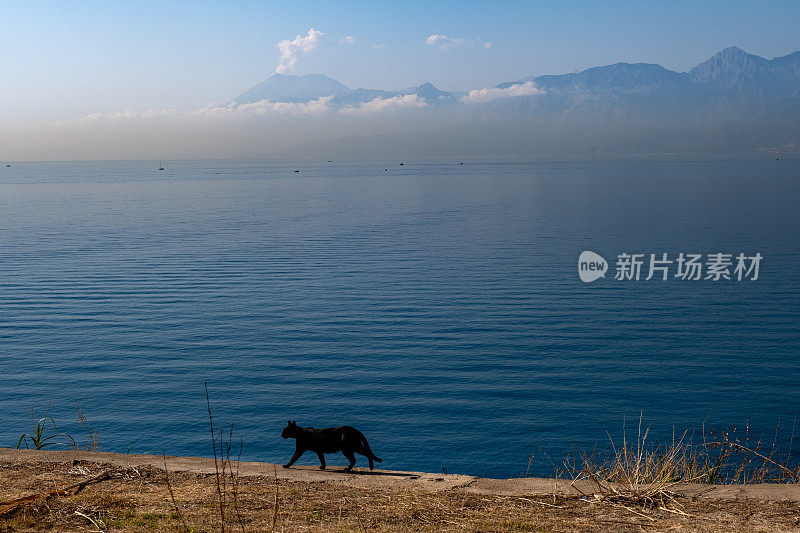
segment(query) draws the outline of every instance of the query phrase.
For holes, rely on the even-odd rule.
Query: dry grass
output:
[[[239,459],[232,460],[233,426],[227,432],[215,430],[208,390],[206,386],[209,425],[215,470],[211,476],[169,472],[164,458],[164,469],[126,469],[111,466],[99,486],[85,487],[81,481],[97,479],[98,464],[49,465],[9,463],[0,467],[0,531],[43,531],[50,530],[131,531],[164,530],[189,532],[204,531],[391,531],[543,531],[672,530],[731,531],[746,523],[750,531],[781,531],[800,526],[800,503],[727,501],[718,502],[680,497],[672,490],[679,482],[726,483],[800,482],[800,468],[777,448],[779,426],[771,443],[751,438],[748,426],[740,438],[735,430],[705,434],[701,445],[693,445],[685,433],[667,445],[652,444],[640,418],[635,442],[629,442],[624,430],[620,446],[609,436],[611,455],[581,453],[577,461],[567,456],[563,471],[575,481],[589,481],[594,489],[576,497],[557,496],[515,497],[469,494],[462,491],[427,491],[417,488],[358,488],[335,482],[305,482],[281,480],[277,477],[241,478],[238,473]],[[38,430],[34,420],[31,441],[49,444],[59,431],[46,412],[38,427],[51,421],[54,435]],[[78,418],[90,440],[85,449],[98,450],[100,433],[89,430],[79,405]],[[26,496],[11,506],[2,505]],[[80,448],[72,437],[73,448]]]
[[[335,481],[311,483],[282,480],[270,477],[240,477],[237,486],[242,523],[231,520],[236,514],[230,512],[226,530],[355,532],[370,531],[643,531],[663,531],[679,529],[689,531],[795,531],[800,523],[800,503],[701,500],[675,497],[684,515],[653,507],[649,509],[636,508],[578,497],[546,496],[513,497],[473,494],[457,491],[428,491],[404,488],[354,488]],[[31,501],[0,520],[0,531],[196,531],[221,531],[216,476],[173,472],[169,474],[172,499],[163,470],[152,468],[129,469],[88,463],[60,464],[0,463],[0,502],[28,494],[65,486],[108,470],[110,478],[73,495]]]
[[[735,427],[717,432],[711,432],[709,436],[704,436],[704,447],[708,456],[714,456],[721,465],[717,477],[708,482],[721,483],[800,483],[800,465],[793,461],[791,452],[796,424],[795,418],[789,434],[787,449],[782,449],[778,443],[782,429],[779,423],[771,439],[753,435],[748,424],[740,431]]]
[[[596,489],[590,494],[583,494],[586,501],[617,506],[648,519],[647,513],[655,509],[680,515],[687,515],[672,489],[679,483],[698,483],[721,484],[740,483],[747,484],[771,482],[778,483],[800,483],[800,466],[791,464],[791,446],[794,430],[793,426],[788,450],[782,454],[777,444],[780,425],[776,430],[772,443],[765,446],[763,439],[751,439],[749,427],[745,428],[744,437],[738,437],[735,428],[707,437],[704,430],[702,445],[693,445],[685,432],[679,438],[673,437],[672,442],[666,445],[654,444],[648,441],[649,428],[643,429],[640,415],[635,443],[629,442],[623,425],[622,443],[618,446],[609,434],[611,454],[602,458],[597,452],[591,454],[581,453],[578,462],[566,457],[561,474],[567,474],[573,481],[588,480]]]

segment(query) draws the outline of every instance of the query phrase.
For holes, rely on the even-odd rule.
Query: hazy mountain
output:
[[[569,91],[598,90],[629,91],[648,91],[654,88],[674,90],[685,86],[687,79],[687,75],[671,71],[657,64],[637,63],[638,64],[618,63],[611,65],[591,68],[578,73],[523,78],[517,81],[501,83],[497,88],[506,88],[514,84],[533,81],[541,88],[548,90]]]
[[[340,95],[350,92],[349,88],[332,78],[318,74],[314,74],[299,76],[275,73],[266,80],[238,96],[232,102],[237,105],[258,102],[264,100],[276,102],[305,102],[323,97]]]
[[[386,99],[399,96],[416,95],[427,103],[433,105],[439,105],[456,101],[452,94],[440,90],[430,83],[425,83],[419,86],[399,91],[390,91],[360,88],[352,90],[334,79],[323,75],[315,74],[301,76],[276,74],[237,97],[231,103],[238,105],[262,101],[303,103],[324,97],[333,97],[329,104],[333,106],[354,106],[377,99]]]
[[[430,83],[425,83],[419,86],[399,91],[389,91],[359,88],[339,95],[333,98],[330,103],[335,106],[354,106],[377,99],[386,99],[400,96],[415,95],[430,105],[440,105],[454,103],[458,100],[451,93],[440,90]]]
[[[425,83],[417,87],[400,92],[400,94],[413,94],[418,96],[430,104],[435,104],[452,103],[457,101],[451,93],[439,90],[432,83]]]
[[[517,98],[495,103],[491,108],[497,112],[537,112],[569,116],[578,113],[584,116],[626,116],[637,120],[709,116],[723,111],[728,115],[753,118],[753,113],[768,113],[778,109],[797,108],[800,103],[800,52],[769,60],[747,53],[736,47],[729,47],[685,73],[675,72],[656,64],[634,63],[620,63],[588,69],[579,73],[530,77],[499,84],[497,88],[507,88],[513,85],[531,81],[545,91],[544,95]]]
[[[496,89],[507,89],[516,84],[532,82],[545,94],[496,99],[478,106],[481,112],[516,115],[520,113],[569,117],[597,118],[612,117],[641,121],[696,117],[723,112],[727,114],[778,113],[800,110],[800,52],[769,60],[747,53],[736,47],[729,47],[687,72],[675,72],[656,64],[638,63],[619,63],[591,68],[577,73],[522,78],[497,85]],[[454,94],[440,90],[430,83],[400,91],[361,88],[353,90],[323,74],[301,76],[273,74],[270,78],[235,98],[233,104],[253,103],[263,100],[278,102],[306,102],[323,97],[332,97],[331,106],[354,106],[377,99],[384,99],[414,94],[429,104],[450,104],[460,101]]]
[[[736,47],[729,47],[689,71],[688,75],[691,81],[707,88],[732,94],[769,95],[777,97],[789,97],[797,95],[800,79],[800,52],[769,60],[747,53]]]
[[[234,104],[259,101],[307,102],[320,97],[332,97],[328,103],[332,108],[355,107],[366,102],[415,95],[432,106],[423,112],[395,114],[390,122],[381,119],[379,115],[337,129],[330,115],[327,133],[298,147],[298,153],[321,153],[420,154],[467,153],[510,154],[619,152],[716,152],[765,150],[783,152],[800,152],[800,51],[769,60],[730,46],[687,72],[676,72],[652,63],[619,63],[591,68],[577,73],[521,78],[472,94],[443,92],[429,83],[400,91],[361,88],[352,90],[328,77],[275,75],[237,98]],[[528,83],[522,90],[512,86]]]

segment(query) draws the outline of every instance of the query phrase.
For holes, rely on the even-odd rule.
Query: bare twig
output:
[[[178,517],[182,525],[186,532],[192,531],[185,519],[185,518],[177,503],[171,484],[167,467],[166,458],[165,454],[162,454],[163,461],[164,465],[164,469],[165,479],[167,487],[173,506]]]
[[[728,445],[744,451],[745,453],[752,454],[777,467],[789,476],[793,478],[796,477],[796,473],[782,465],[776,462],[770,458],[756,451],[755,449],[744,446],[738,443],[733,442],[729,442]]]
[[[517,498],[520,500],[529,502],[544,506],[561,509],[564,509],[564,507],[539,501],[526,498]]]
[[[61,489],[55,489],[51,491],[43,493],[38,493],[13,500],[0,507],[0,516],[3,516],[23,504],[41,498],[46,498],[52,496],[62,496],[79,493],[85,486],[102,481],[110,477],[110,471],[105,471],[96,476],[68,486]]]
[[[277,469],[276,465],[273,465],[274,475],[274,483],[275,490],[273,506],[273,510],[271,527],[271,531],[274,532],[276,524],[278,512],[278,493],[279,487],[277,473]]]
[[[213,425],[213,419],[208,390],[207,382],[204,382],[209,420],[212,441],[212,445],[215,468],[217,495],[218,494],[221,523],[221,533],[224,533],[225,529],[224,496],[221,485],[219,467],[216,446],[216,437]]]
[[[75,510],[75,514],[85,518],[88,520],[96,527],[97,531],[103,532],[103,528],[93,519],[89,516],[85,514]]]

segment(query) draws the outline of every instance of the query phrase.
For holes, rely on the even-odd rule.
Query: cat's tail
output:
[[[361,438],[362,445],[372,459],[379,463],[382,463],[382,460],[374,454],[374,453],[371,449],[366,439],[362,433]]]

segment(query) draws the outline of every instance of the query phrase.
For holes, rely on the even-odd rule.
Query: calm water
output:
[[[750,424],[751,432],[773,434],[777,424],[790,427],[800,404],[800,161],[736,162],[625,162],[433,165],[344,164],[292,165],[264,163],[170,162],[163,173],[152,163],[21,163],[0,170],[0,443],[11,447],[29,426],[31,404],[41,413],[52,397],[52,415],[64,430],[81,437],[74,406],[80,401],[91,427],[102,429],[103,450],[195,455],[210,455],[203,382],[207,380],[218,425],[235,423],[247,459],[286,462],[294,446],[279,436],[287,418],[318,427],[347,424],[361,428],[387,468],[456,472],[505,477],[524,472],[533,453],[532,472],[548,474],[566,449],[607,445],[606,430],[619,439],[625,417],[631,432],[639,412],[662,439],[677,429]],[[758,281],[613,281],[613,274],[586,285],[577,276],[577,256],[590,249],[614,261],[618,253],[761,253],[764,257]],[[300,462],[315,464],[312,453]]]

